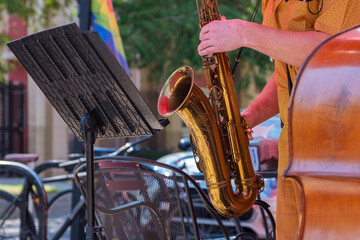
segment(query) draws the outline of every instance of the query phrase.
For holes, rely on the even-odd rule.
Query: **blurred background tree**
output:
[[[5,82],[5,75],[10,67],[9,62],[3,59],[3,53],[5,50],[4,46],[5,46],[7,42],[14,39],[10,39],[4,26],[8,25],[4,22],[7,19],[3,16],[10,15],[14,15],[20,19],[24,19],[26,23],[32,23],[31,26],[37,31],[36,27],[41,28],[45,28],[49,27],[53,25],[52,18],[60,11],[65,11],[65,7],[69,5],[73,0],[0,0],[0,56],[0,82]]]
[[[148,68],[152,74],[149,77],[151,81],[163,82],[176,69],[182,65],[188,65],[197,70],[202,68],[202,62],[200,57],[197,52],[197,47],[199,43],[199,19],[195,0],[186,1],[180,0],[114,0],[114,9],[117,13],[119,18],[118,20],[126,54],[129,65],[141,68]],[[272,69],[273,65],[268,57],[250,49],[245,49],[242,55],[236,74],[236,79],[234,79],[237,90],[247,88],[251,78],[255,81],[256,88],[262,89],[266,83],[268,74]],[[256,0],[237,1],[229,0],[218,0],[220,13],[229,19],[240,18],[248,21],[256,4]],[[229,52],[230,64],[232,66],[238,51]],[[262,22],[261,9],[259,9],[255,22]]]

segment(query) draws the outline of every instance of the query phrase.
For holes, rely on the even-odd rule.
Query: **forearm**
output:
[[[244,36],[244,46],[251,48],[271,57],[282,61],[292,65],[300,67],[310,53],[322,42],[330,36],[325,33],[313,31],[300,32],[286,31],[270,28],[259,24],[246,22],[243,32]]]
[[[247,47],[258,51],[275,59],[280,60],[294,66],[300,66],[304,62],[306,58],[313,50],[317,46],[323,41],[329,37],[329,35],[321,32],[312,31],[300,32],[284,31],[268,27],[258,24],[237,19],[231,20],[224,20],[213,21],[203,27],[199,37],[201,41],[198,47],[198,51],[201,56],[207,55],[213,53],[231,51],[241,47]]]
[[[261,93],[249,106],[242,114],[247,116],[248,122],[248,126],[251,128],[263,122],[273,116],[279,113],[277,93],[277,86],[274,78],[275,72],[269,80],[265,87]]]

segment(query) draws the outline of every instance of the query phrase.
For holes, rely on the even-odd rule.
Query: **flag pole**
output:
[[[80,30],[82,31],[86,31],[90,30],[91,22],[91,0],[80,0],[80,11],[79,15],[80,21]]]

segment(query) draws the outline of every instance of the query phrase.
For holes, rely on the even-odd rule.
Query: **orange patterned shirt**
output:
[[[309,2],[305,2],[298,0],[262,0],[263,21],[263,25],[281,30],[296,31],[320,31],[332,35],[353,26],[360,24],[360,5],[359,0],[313,0]],[[288,107],[289,98],[288,85],[288,81],[286,71],[286,64],[275,59],[275,78],[278,88],[278,99],[280,112],[280,116],[284,124],[284,127],[281,134],[279,142],[279,166],[278,173],[282,174],[287,164],[288,156],[288,134],[287,129]],[[299,69],[298,67],[290,67],[290,74],[293,82]]]

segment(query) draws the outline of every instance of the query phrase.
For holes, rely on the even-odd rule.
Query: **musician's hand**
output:
[[[252,128],[252,112],[247,110],[246,110],[242,113],[241,114],[241,125],[243,126],[245,133],[246,133],[249,140],[254,140],[254,138],[252,134],[253,133]]]
[[[249,141],[254,140],[254,138],[252,134],[252,131],[249,131],[245,130],[246,134],[247,132],[247,136],[249,140]],[[250,128],[249,130],[251,130]]]
[[[245,21],[240,20],[236,19],[232,20],[228,20],[222,15],[221,20],[217,20],[213,21],[202,27],[199,38],[201,42],[198,47],[198,52],[200,56],[203,56],[215,53],[231,51],[243,46],[242,33],[241,29]]]

